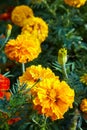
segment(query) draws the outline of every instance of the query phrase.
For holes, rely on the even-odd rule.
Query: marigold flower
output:
[[[14,117],[16,118],[12,118],[8,120],[8,125],[11,125],[21,120],[21,118],[19,117]]]
[[[34,36],[41,41],[39,42],[41,43],[45,40],[48,35],[48,26],[45,21],[41,18],[37,17],[31,17],[33,18],[25,19],[24,22],[22,30],[22,33],[28,32],[29,33],[33,35],[31,36]]]
[[[82,100],[80,106],[80,110],[83,112],[87,113],[87,99],[86,98]]]
[[[85,84],[87,85],[87,73],[84,74],[84,75],[80,77],[80,81]]]
[[[74,101],[74,90],[70,88],[70,86],[64,81],[61,82],[55,78],[47,78],[45,79],[41,82],[39,83],[37,88],[36,89],[35,97],[33,101],[34,105],[34,109],[35,109],[40,113],[38,114],[43,114],[47,117],[49,117],[53,120],[55,120],[63,118],[63,116],[65,113],[66,112],[67,112],[69,108],[72,108],[72,104]]]
[[[16,6],[13,10],[11,15],[11,19],[13,23],[21,27],[23,26],[23,21],[28,18],[32,17],[34,15],[32,10],[29,6],[25,5],[18,5],[20,6]]]
[[[10,80],[6,77],[0,74],[0,99],[2,99],[5,95],[5,93],[8,89],[9,91],[10,85]]]
[[[5,53],[7,54],[8,58],[11,58],[9,59],[14,60],[21,63],[25,63],[29,61],[31,61],[36,58],[37,58],[39,54],[41,51],[40,43],[39,42],[36,38],[32,37],[28,34],[24,35],[17,35],[19,36],[15,39],[13,39],[9,40],[5,47]]]
[[[86,0],[64,0],[64,2],[70,6],[77,7],[78,8],[86,3]]]
[[[5,12],[5,13],[0,14],[0,20],[10,20],[11,14],[9,12]]]
[[[41,79],[41,81],[45,79],[46,78],[53,78],[54,77],[58,79],[60,78],[57,76],[55,76],[55,75],[50,68],[45,68],[40,65],[37,66],[33,65],[27,68],[26,69],[25,73],[23,73],[23,75],[19,77],[20,84],[21,83],[25,83],[23,82],[27,83],[27,87],[29,88],[32,87],[33,84],[39,79]]]
[[[65,48],[61,48],[58,52],[58,60],[59,64],[63,65],[64,64],[67,62],[67,50]]]
[[[48,68],[45,68],[40,65],[36,66],[32,65],[33,66],[28,67],[23,75],[19,77],[20,84],[21,83],[25,83],[27,84],[27,88],[31,88],[31,89],[31,94],[35,97],[33,101],[34,103],[34,107],[40,114],[44,114],[48,117],[51,117],[53,121],[54,120],[63,118],[64,113],[69,109],[67,108],[72,108],[72,104],[74,101],[74,90],[71,89],[66,82],[62,81],[61,83],[58,76],[54,76],[56,75]],[[32,85],[39,79],[41,79],[42,80],[38,83],[32,88]]]

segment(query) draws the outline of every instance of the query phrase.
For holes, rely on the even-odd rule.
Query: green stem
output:
[[[75,111],[75,113],[71,123],[69,130],[76,130],[77,129],[78,119],[80,113],[79,112],[77,108]]]
[[[64,79],[68,79],[67,70],[66,72],[66,67],[65,62],[62,66],[63,71]]]
[[[47,119],[43,114],[43,119],[44,121],[42,125],[41,130],[46,130],[47,123]]]
[[[25,65],[26,64],[22,63],[22,71],[24,74],[25,70]]]

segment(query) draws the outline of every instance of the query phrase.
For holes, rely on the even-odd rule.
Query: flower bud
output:
[[[65,48],[61,48],[58,52],[58,61],[60,65],[62,65],[66,63],[67,61],[67,50]]]
[[[7,26],[7,36],[8,38],[11,34],[12,26],[13,25],[9,24]]]

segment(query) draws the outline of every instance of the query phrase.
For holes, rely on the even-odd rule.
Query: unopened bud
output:
[[[8,38],[11,34],[12,26],[13,25],[9,24],[7,26],[7,36]]]
[[[67,61],[67,50],[65,48],[61,48],[58,52],[58,63],[61,65],[65,64]]]

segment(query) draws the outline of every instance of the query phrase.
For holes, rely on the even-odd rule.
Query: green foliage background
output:
[[[49,34],[45,41],[41,44],[42,52],[38,58],[26,64],[26,68],[27,67],[33,64],[35,65],[40,64],[45,67],[48,67],[52,69],[56,75],[59,75],[61,80],[63,79],[60,66],[59,65],[57,61],[58,55],[58,50],[63,47],[67,48],[68,54],[68,58],[67,69],[69,78],[68,82],[71,87],[74,88],[75,92],[75,99],[74,108],[78,108],[79,110],[79,105],[82,99],[87,97],[87,85],[81,83],[80,80],[80,76],[81,76],[85,73],[87,73],[87,35],[86,37],[87,31],[87,3],[83,6],[79,8],[77,8],[71,7],[65,4],[63,0],[44,0],[40,2],[37,2],[37,0],[1,0],[0,3],[0,14],[1,14],[7,11],[9,7],[15,7],[15,6],[24,4],[27,5],[33,9],[35,16],[43,18],[47,23],[49,27]],[[10,127],[5,124],[2,125],[1,129],[6,129],[6,130],[10,129],[25,130],[29,129],[30,130],[39,130],[37,129],[44,130],[76,130],[87,130],[87,126],[86,121],[81,114],[80,116],[76,115],[75,110],[76,109],[70,110],[65,114],[65,115],[63,120],[58,120],[53,122],[49,120],[47,120],[47,122],[45,126],[43,126],[44,119],[41,117],[32,112],[32,108],[31,104],[27,104],[30,106],[29,114],[28,111],[22,106],[27,106],[26,96],[25,98],[21,93],[20,94],[18,88],[17,90],[13,89],[15,87],[12,87],[13,95],[16,95],[12,97],[9,104],[5,101],[0,101],[1,116],[0,122],[0,126],[4,120],[4,116],[2,120],[2,111],[7,113],[11,117],[14,110],[14,114],[15,116],[15,112],[19,112],[22,109],[21,115],[24,119],[15,125]],[[2,74],[6,73],[8,68],[10,70],[10,74],[14,76],[10,78],[12,86],[16,82],[18,77],[22,72],[21,68],[21,64],[9,60],[6,56],[4,52],[4,50],[0,50],[0,70]],[[6,28],[8,23],[11,23],[13,27],[12,32],[10,38],[16,38],[16,36],[20,34],[20,27],[19,27],[15,25],[9,20],[0,20],[0,35],[6,34]],[[73,119],[75,115],[78,116],[78,124],[76,129],[73,129],[72,125]],[[0,38],[0,46],[2,46],[4,42],[5,38],[4,39]],[[10,106],[10,111],[8,111],[7,106]],[[18,95],[18,100],[16,103],[16,99]],[[21,98],[23,99],[21,102]],[[41,124],[41,126],[38,125]]]

